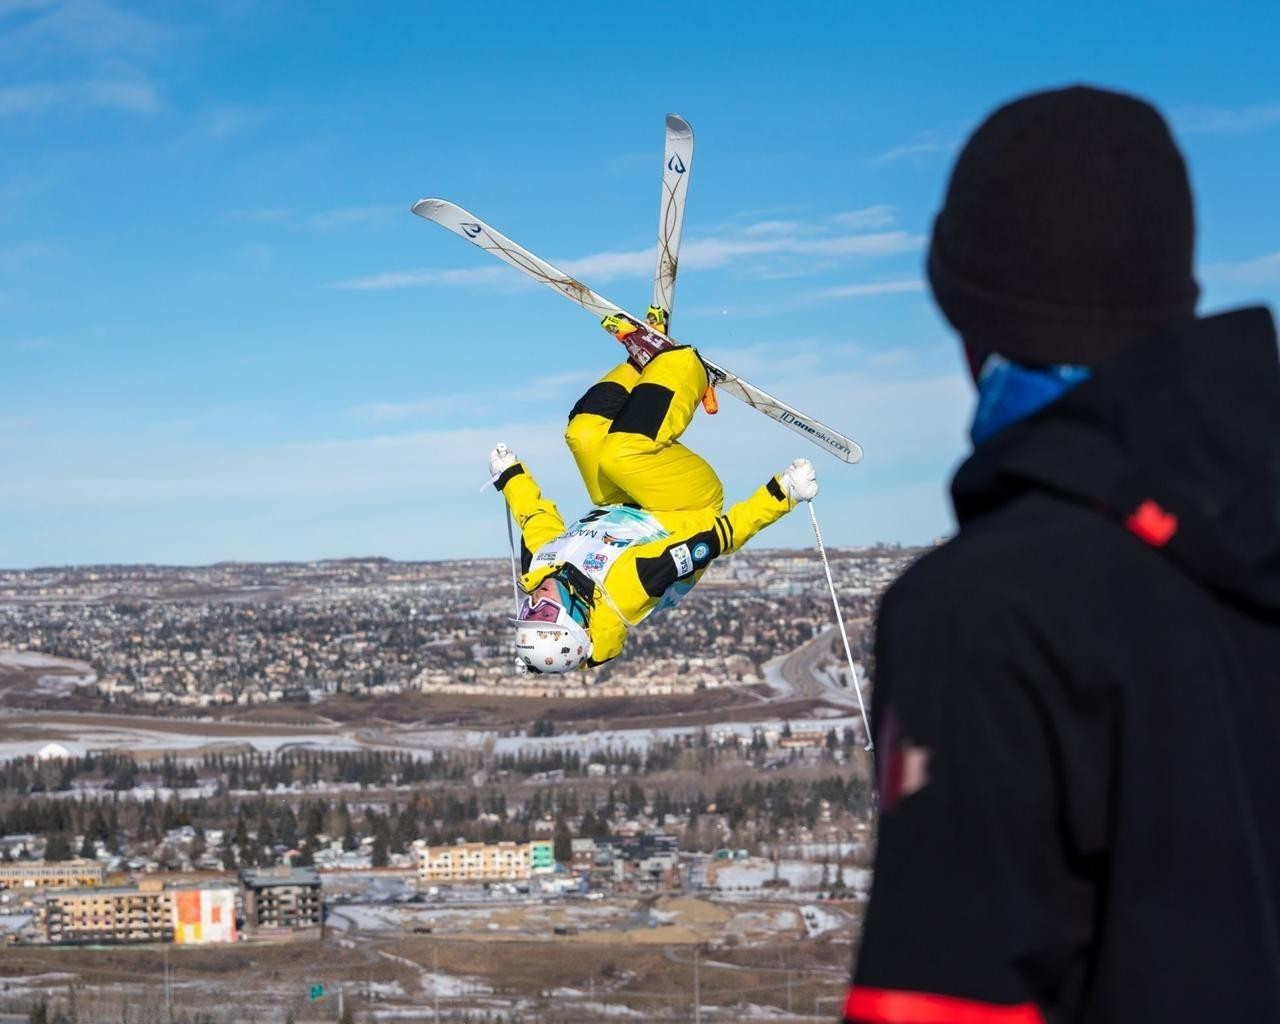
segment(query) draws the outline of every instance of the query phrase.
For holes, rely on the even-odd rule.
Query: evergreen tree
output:
[[[305,834],[312,839],[324,831],[325,801],[317,801],[311,804],[307,814]]]
[[[56,832],[48,838],[44,855],[45,861],[64,861],[72,859],[73,854],[69,838],[64,832]]]
[[[568,827],[563,819],[557,819],[553,839],[555,860],[560,863],[569,863],[572,858],[572,836]]]
[[[277,831],[277,840],[287,848],[295,847],[298,841],[297,830],[297,820],[291,808],[287,804],[280,816]]]

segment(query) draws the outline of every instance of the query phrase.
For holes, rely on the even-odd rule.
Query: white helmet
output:
[[[517,620],[516,641],[517,661],[533,671],[540,673],[558,674],[573,670],[589,658],[591,647],[590,640],[585,630],[575,622],[551,624],[532,621]]]
[[[557,674],[573,670],[589,659],[592,647],[587,628],[589,609],[565,582],[549,575],[522,603],[518,617],[515,621],[517,664],[533,672]]]

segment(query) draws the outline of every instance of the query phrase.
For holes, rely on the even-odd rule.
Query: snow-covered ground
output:
[[[808,904],[800,908],[801,917],[804,921],[808,935],[812,937],[826,933],[845,929],[849,927],[849,918],[841,912],[837,912],[820,905]]]
[[[0,741],[0,762],[35,755],[49,742],[49,734],[58,734],[58,741],[74,755],[82,755],[86,750],[169,751],[178,752],[223,744],[247,745],[259,752],[273,752],[285,748],[330,751],[355,751],[369,748],[353,734],[333,733],[232,736],[220,731],[215,734],[166,731],[162,723],[139,722],[138,726],[86,724],[82,718],[49,716],[39,724],[44,739]],[[400,749],[398,745],[388,745],[386,749]]]
[[[829,889],[835,881],[837,872],[834,864],[828,864],[826,886],[823,885],[821,863],[801,860],[781,860],[777,866],[777,876],[789,883],[786,887],[765,889],[765,883],[774,878],[775,867],[772,861],[755,858],[747,861],[724,862],[715,867],[713,888],[723,893],[760,890],[771,898],[788,899]],[[870,887],[871,871],[845,866],[841,874],[847,891],[864,893]]]
[[[79,975],[73,973],[57,972],[50,973],[8,977],[0,975],[0,991],[11,993],[15,990],[33,989],[38,990],[48,989],[58,986],[65,986],[79,981]]]
[[[581,1015],[581,1019],[599,1019],[605,1017],[627,1017],[634,1018],[652,1016],[648,1012],[632,1009],[626,1006],[591,1001],[589,993],[568,987],[562,987],[551,991],[550,996],[566,1002],[565,1009],[571,1007],[574,1015]]]
[[[29,913],[19,913],[15,914],[0,914],[0,935],[15,934],[20,931],[32,922],[34,916]]]
[[[379,955],[387,959],[404,965],[418,972],[423,993],[442,998],[448,998],[479,994],[487,995],[492,993],[492,988],[472,976],[450,975],[431,971],[420,964],[407,958],[381,951]]]
[[[94,685],[99,680],[96,672],[88,663],[57,657],[39,652],[5,649],[0,651],[0,668],[18,669],[41,672],[37,679],[36,688],[41,694],[55,696],[68,694],[78,687]]]
[[[183,751],[230,743],[247,746],[264,753],[285,749],[334,751],[379,750],[400,751],[410,750],[422,757],[433,751],[480,751],[491,742],[496,753],[537,755],[553,751],[577,752],[585,761],[598,752],[646,752],[653,744],[666,742],[677,736],[698,735],[702,727],[618,730],[547,737],[510,736],[494,737],[493,733],[481,730],[389,728],[377,734],[369,730],[272,733],[252,734],[233,737],[221,729],[204,733],[188,731],[190,720],[182,732],[166,730],[163,720],[139,721],[137,725],[85,724],[81,718],[49,716],[39,724],[44,739],[0,741],[0,761],[36,755],[54,733],[63,745],[78,749],[152,751]],[[788,721],[779,719],[750,723],[722,723],[706,730],[715,738],[732,734],[749,742],[755,729],[780,732]],[[821,727],[841,732],[846,726],[857,727],[857,716],[823,717]]]
[[[0,667],[27,669],[54,669],[74,675],[93,674],[92,670],[86,663],[33,651],[21,651],[10,649],[0,649]]]
[[[723,863],[715,869],[714,884],[718,890],[736,890],[760,888],[774,877],[775,869],[773,862],[758,858],[745,861]],[[790,890],[807,891],[817,891],[821,882],[821,865],[809,862],[783,860],[777,864],[777,876],[789,883]]]
[[[736,914],[724,925],[724,934],[748,940],[759,938],[766,935],[774,935],[781,932],[792,932],[801,927],[800,916],[790,908],[764,911],[753,910]]]
[[[495,753],[544,753],[554,751],[577,752],[585,757],[594,752],[635,750],[643,752],[656,743],[666,742],[677,736],[697,735],[704,730],[701,726],[678,726],[656,729],[622,729],[580,734],[567,734],[549,737],[505,736],[494,739],[492,733],[475,730],[405,730],[394,733],[401,745],[411,745],[421,749],[481,749],[487,740],[493,740]],[[795,727],[795,722],[781,718],[747,723],[725,722],[705,729],[713,739],[730,734],[749,742],[755,730],[780,732],[787,723]],[[822,719],[822,729],[834,729],[839,733],[845,726],[856,727],[861,719],[855,714]]]

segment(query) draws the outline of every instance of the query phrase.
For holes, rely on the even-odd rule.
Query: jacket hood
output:
[[[1099,367],[1090,379],[1035,414],[1011,426],[977,448],[956,474],[951,490],[958,519],[963,525],[1031,490],[1092,506],[1164,553],[1209,588],[1233,600],[1269,611],[1280,611],[1280,366],[1275,325],[1267,308],[1255,307],[1197,320],[1134,349]]]

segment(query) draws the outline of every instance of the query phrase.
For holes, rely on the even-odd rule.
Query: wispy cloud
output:
[[[138,69],[120,66],[91,78],[60,81],[44,81],[0,88],[0,117],[39,116],[59,109],[72,111],[115,110],[138,114],[148,114],[159,110],[162,106],[156,86]]]
[[[891,281],[860,283],[833,287],[817,291],[815,298],[838,299],[918,292],[924,291],[924,282],[919,279],[904,279]]]
[[[920,245],[920,238],[903,231],[824,237],[779,237],[759,240],[747,239],[710,239],[693,242],[681,250],[682,268],[714,269],[748,257],[779,254],[834,256],[887,256],[911,251]],[[652,270],[651,257],[645,269]]]
[[[1280,251],[1258,258],[1236,262],[1223,262],[1208,264],[1201,268],[1201,275],[1207,280],[1246,285],[1280,285]]]
[[[746,226],[741,232],[744,236],[749,237],[792,235],[803,230],[804,226],[803,222],[795,220],[764,220]]]
[[[1280,103],[1271,103],[1236,109],[1200,107],[1185,108],[1174,115],[1174,123],[1179,132],[1185,134],[1241,134],[1265,129],[1280,121]]]
[[[360,421],[372,423],[382,423],[444,416],[475,404],[471,400],[460,396],[447,395],[430,397],[410,402],[376,402],[353,407],[347,410],[346,416]]]
[[[215,105],[198,112],[195,117],[195,125],[199,132],[213,139],[225,139],[253,130],[265,123],[269,116],[267,111],[250,105],[233,103]]]
[[[228,222],[261,225],[271,225],[298,230],[332,231],[350,227],[386,225],[404,217],[406,210],[402,204],[357,205],[312,211],[290,207],[273,207],[232,210],[224,212],[222,219]]]
[[[832,218],[833,222],[840,227],[850,230],[870,230],[891,226],[895,220],[895,209],[891,206],[881,204],[857,210],[838,213]]]
[[[35,54],[78,55],[98,55],[147,52],[171,37],[172,33],[156,22],[104,0],[8,0],[0,6],[0,49],[28,56]]]
[[[0,66],[4,71],[5,84],[0,87],[0,119],[35,118],[54,114],[111,111],[140,115],[154,113],[164,107],[160,86],[136,63],[174,38],[175,33],[160,23],[107,0],[0,0]]]
[[[406,211],[403,204],[382,204],[380,205],[352,206],[320,211],[311,215],[306,219],[309,225],[320,230],[328,230],[351,226],[386,224],[396,219],[406,220],[405,215]]]
[[[522,285],[522,279],[511,270],[498,267],[480,267],[474,268],[444,270],[424,269],[390,272],[348,279],[334,283],[331,287],[339,290],[374,291],[429,285]]]
[[[923,133],[913,141],[893,147],[872,158],[871,163],[875,165],[883,165],[898,162],[906,159],[928,157],[945,151],[951,147],[949,142],[931,133]]]
[[[509,412],[514,403],[544,403],[556,396],[581,393],[594,379],[590,370],[581,369],[527,379],[520,385],[510,387],[510,382],[487,390],[426,396],[408,401],[390,401],[367,403],[349,408],[344,413],[349,419],[372,424],[386,424],[399,422],[426,421],[472,422],[500,417]]]
[[[233,210],[227,211],[221,215],[223,220],[232,223],[261,224],[265,225],[276,224],[286,224],[297,220],[301,212],[293,208],[279,207],[260,208]]]
[[[836,215],[820,221],[767,220],[741,226],[726,236],[690,240],[681,247],[680,264],[683,270],[714,270],[736,265],[758,265],[763,258],[790,259],[791,263],[769,267],[780,276],[801,276],[829,266],[832,261],[853,258],[882,258],[918,250],[924,237],[900,230],[866,231],[868,227],[887,227],[893,223],[892,208],[880,206]],[[344,290],[378,290],[427,285],[488,284],[517,276],[499,267],[465,269],[416,269],[363,276],[336,282],[331,287]],[[655,249],[648,247],[639,250],[601,252],[553,263],[564,272],[592,283],[648,277],[653,272]],[[821,267],[803,261],[812,257],[822,263]]]

